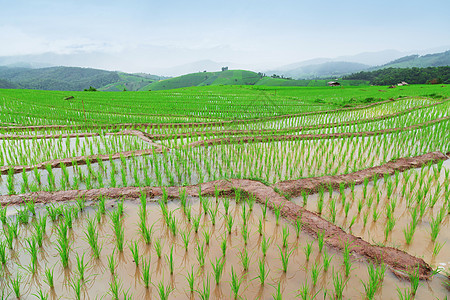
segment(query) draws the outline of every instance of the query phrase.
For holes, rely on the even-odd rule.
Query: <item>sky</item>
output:
[[[350,0],[333,1],[325,0],[318,1],[290,0],[269,1],[263,0],[193,1],[113,0],[0,0],[0,56],[34,55],[50,53],[65,57],[78,56],[78,61],[85,59],[86,64],[99,65],[104,68],[147,72],[202,60],[211,60],[221,62],[230,62],[256,68],[281,65],[321,57],[334,57],[392,49],[404,52],[450,45],[450,1],[446,0],[384,0],[372,1]]]

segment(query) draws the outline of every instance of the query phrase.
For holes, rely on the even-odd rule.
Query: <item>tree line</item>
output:
[[[394,85],[403,81],[404,81],[410,84],[441,84],[443,83],[450,84],[450,66],[444,66],[442,67],[433,67],[419,68],[415,67],[411,68],[389,68],[372,71],[364,71],[345,76],[341,79],[352,80],[364,80],[368,81],[373,85]]]

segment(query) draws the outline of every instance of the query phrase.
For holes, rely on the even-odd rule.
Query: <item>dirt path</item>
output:
[[[303,191],[310,195],[318,192],[320,187],[322,187],[326,190],[330,185],[335,189],[339,189],[341,182],[346,188],[351,184],[362,184],[365,179],[372,180],[376,176],[379,178],[383,178],[384,174],[388,174],[393,175],[397,171],[403,172],[403,171],[414,168],[419,168],[429,163],[437,163],[438,161],[450,159],[447,155],[437,151],[414,157],[400,158],[396,160],[388,162],[382,165],[362,170],[352,173],[342,175],[315,177],[284,181],[276,183],[274,186],[287,195],[295,197],[301,195]]]
[[[14,173],[20,173],[24,171],[31,171],[36,168],[37,169],[45,169],[48,164],[53,168],[60,168],[62,163],[66,166],[72,166],[75,161],[77,165],[81,165],[86,164],[86,160],[90,160],[93,164],[99,160],[105,161],[111,159],[119,159],[123,156],[125,158],[135,156],[149,155],[155,153],[161,153],[166,150],[160,145],[158,147],[154,147],[154,149],[148,149],[131,151],[127,151],[111,154],[104,154],[84,156],[80,156],[68,158],[58,159],[43,162],[33,165],[4,166],[0,167],[0,174],[8,174],[9,170],[12,169]]]
[[[315,237],[321,232],[325,232],[324,239],[327,245],[339,249],[343,249],[347,243],[351,246],[351,251],[368,259],[375,262],[384,262],[394,272],[399,276],[407,278],[407,272],[419,267],[420,279],[428,279],[431,275],[431,268],[424,260],[413,256],[403,251],[390,247],[382,247],[371,244],[351,234],[347,233],[337,226],[322,218],[318,215],[288,201],[277,193],[273,188],[256,181],[240,179],[214,181],[187,187],[142,187],[107,188],[87,190],[77,190],[54,192],[48,192],[44,191],[21,195],[1,196],[0,203],[4,205],[19,204],[31,199],[38,203],[43,203],[72,200],[82,196],[87,200],[94,200],[101,196],[109,198],[119,198],[138,199],[143,191],[148,197],[162,196],[164,190],[170,198],[178,197],[181,190],[186,189],[187,195],[198,196],[200,189],[202,195],[214,195],[216,188],[223,194],[231,195],[238,189],[252,195],[261,203],[266,203],[271,208],[280,207],[282,215],[288,219],[294,221],[300,218],[305,232]]]

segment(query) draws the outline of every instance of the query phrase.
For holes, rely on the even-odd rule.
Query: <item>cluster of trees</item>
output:
[[[393,85],[405,81],[410,84],[440,84],[445,83],[450,84],[450,66],[445,66],[443,67],[411,68],[390,68],[367,72],[362,72],[356,73],[343,77],[343,79],[352,80],[365,80],[370,82],[370,84],[377,85]]]

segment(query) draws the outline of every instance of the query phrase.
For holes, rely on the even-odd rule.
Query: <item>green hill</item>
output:
[[[429,67],[450,66],[450,50],[445,52],[432,54],[422,55],[424,56],[414,55],[406,56],[393,61],[380,67],[380,69],[393,68],[410,68],[415,67],[422,68]]]
[[[71,67],[55,67],[34,69],[14,67],[0,67],[0,88],[24,88],[29,89],[81,91],[91,86],[99,90],[108,91],[123,91],[124,89],[132,91],[136,91],[149,84],[161,79],[161,77],[148,74],[130,74],[119,72],[87,68]]]
[[[164,90],[196,86],[225,85],[254,85],[260,80],[262,76],[254,72],[242,70],[225,70],[227,71],[215,72],[202,72],[189,74],[169,79],[159,81],[143,87],[141,90]]]

